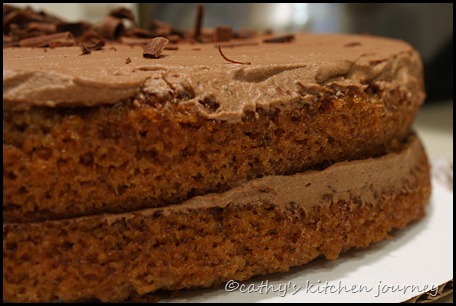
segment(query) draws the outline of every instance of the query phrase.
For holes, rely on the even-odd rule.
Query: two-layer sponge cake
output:
[[[388,237],[389,232],[423,216],[430,193],[429,167],[425,153],[411,125],[424,98],[422,64],[418,54],[409,44],[396,40],[366,36],[297,34],[293,40],[282,43],[265,43],[259,38],[238,45],[222,46],[223,55],[214,43],[197,44],[181,43],[175,48],[165,49],[159,58],[143,58],[143,47],[109,43],[100,50],[84,54],[79,46],[48,48],[3,48],[3,300],[15,302],[82,301],[95,298],[104,301],[120,301],[157,291],[212,286],[231,279],[244,280],[255,275],[284,271],[322,256],[332,260],[345,250],[365,246]]]

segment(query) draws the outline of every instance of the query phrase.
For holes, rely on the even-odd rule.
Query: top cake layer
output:
[[[226,58],[251,64],[236,64],[228,62],[221,56],[216,44],[178,44],[178,50],[165,50],[159,59],[143,58],[143,46],[107,45],[102,50],[83,55],[80,47],[63,47],[50,49],[34,48],[3,48],[3,109],[26,109],[32,106],[92,106],[100,104],[113,104],[123,100],[149,95],[168,101],[178,100],[197,107],[204,116],[214,119],[240,121],[243,113],[258,106],[273,104],[280,107],[284,101],[300,99],[312,104],[319,92],[337,95],[346,91],[363,92],[370,84],[386,91],[401,87],[415,104],[420,104],[424,98],[421,60],[416,51],[408,44],[398,40],[360,35],[298,34],[293,42],[279,43],[264,43],[260,41],[243,41],[243,45],[233,47],[221,45]]]
[[[84,216],[101,213],[121,213],[179,203],[198,195],[225,192],[256,178],[278,175],[287,175],[326,167],[337,162],[376,157],[397,151],[408,135],[410,127],[424,97],[421,60],[411,46],[401,41],[367,36],[299,34],[289,43],[265,43],[260,40],[229,41],[237,47],[221,46],[226,59],[219,52],[217,44],[177,44],[178,50],[165,50],[158,59],[143,58],[143,47],[108,43],[103,49],[83,55],[80,47],[36,48],[4,48],[3,95],[3,156],[4,178],[3,209],[5,222],[30,222]],[[231,63],[226,58],[236,61],[250,64]]]

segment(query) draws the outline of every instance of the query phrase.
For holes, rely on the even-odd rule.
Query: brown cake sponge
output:
[[[334,261],[342,251],[362,247],[389,237],[390,230],[402,228],[409,223],[422,217],[430,195],[429,167],[425,153],[417,137],[412,133],[397,151],[378,158],[337,163],[321,171],[310,171],[288,176],[272,176],[256,179],[223,193],[198,196],[177,205],[143,210],[122,214],[102,214],[85,217],[33,223],[3,223],[3,300],[11,302],[86,301],[94,298],[106,302],[116,302],[153,293],[158,290],[173,290],[195,287],[210,287],[231,279],[244,280],[256,275],[285,271],[321,256]]]

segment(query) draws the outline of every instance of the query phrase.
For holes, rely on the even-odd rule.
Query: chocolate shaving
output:
[[[65,31],[71,32],[73,36],[78,37],[80,37],[84,35],[86,31],[88,31],[91,25],[89,23],[85,22],[64,22],[57,24],[56,27],[57,32],[67,32]]]
[[[22,29],[16,24],[11,24],[10,27],[10,33],[13,38],[17,40],[20,40],[47,34],[36,28],[31,28],[27,27],[23,29]]]
[[[361,45],[361,43],[359,42],[350,42],[346,44],[345,43],[344,47],[352,47]]]
[[[167,46],[168,43],[177,44],[182,42],[192,44],[200,43],[227,42],[234,38],[252,38],[258,35],[256,31],[248,30],[233,31],[230,26],[220,26],[209,29],[203,27],[205,6],[201,3],[197,7],[195,25],[193,30],[183,31],[173,28],[170,24],[156,20],[152,21],[149,29],[138,28],[132,11],[125,8],[114,9],[100,24],[95,26],[87,22],[67,22],[47,13],[34,11],[30,8],[20,9],[4,4],[3,16],[4,33],[3,46],[38,47],[80,46],[82,54],[88,54],[93,51],[102,49],[106,41],[117,41],[129,45],[146,45],[143,56],[147,58],[159,58],[164,50],[178,50],[178,46]],[[249,41],[244,43],[222,44],[218,46],[221,56],[229,62],[240,64],[251,64],[237,61],[226,58],[221,49],[240,46],[257,45],[258,42]],[[285,35],[285,36],[266,39],[265,42],[284,42],[294,40],[294,35]],[[200,50],[198,47],[191,50]]]
[[[80,55],[86,55],[91,53],[91,51],[83,45],[84,44],[80,42],[80,44],[79,42],[81,48],[82,54]]]
[[[204,14],[204,5],[200,4],[197,8],[197,14],[194,32],[194,39],[198,40],[200,38],[202,30]]]
[[[99,40],[97,41],[93,41],[85,44],[85,47],[90,51],[96,51],[100,50],[105,46],[105,42],[103,40]]]
[[[162,52],[166,46],[168,44],[169,40],[163,37],[157,37],[153,39],[144,47],[143,57],[148,58],[159,58]]]
[[[90,42],[86,43],[79,42],[82,51],[82,55],[88,54],[92,51],[96,51],[100,50],[104,47],[105,43],[105,42],[101,40],[98,40]]]
[[[218,42],[226,42],[232,39],[232,28],[229,26],[217,26],[215,30],[215,41]]]
[[[125,63],[128,64],[132,62],[130,61],[132,61],[130,57],[127,57]]]
[[[264,43],[279,43],[290,42],[294,40],[295,39],[295,35],[291,34],[287,34],[289,35],[284,35],[270,38],[266,39],[263,40]]]
[[[18,11],[19,9],[19,8],[7,4],[3,4],[3,17],[4,17],[10,13],[14,11]]]
[[[80,41],[85,42],[90,42],[95,43],[101,40],[103,40],[103,37],[97,32],[93,29],[91,29],[87,31],[79,38]]]
[[[90,47],[94,50],[101,50],[102,48],[105,44],[105,42],[101,40],[99,41],[92,46]]]
[[[17,24],[21,29],[25,28],[28,23],[34,21],[39,22],[43,22],[43,18],[34,12],[30,9],[25,9],[21,10],[16,10],[12,11],[3,18],[3,32],[7,34],[10,30],[10,26],[13,24]]]
[[[14,8],[10,6],[4,6],[3,15],[3,30],[4,34],[8,34],[10,31],[11,25],[16,24],[18,28],[26,31],[30,23],[47,23],[56,24],[62,20],[52,15],[48,14],[44,12],[36,12],[28,7],[24,9]]]
[[[99,27],[99,31],[102,36],[108,39],[116,39],[121,36],[124,32],[125,31],[123,23],[121,19],[111,16],[107,16]]]
[[[20,47],[46,47],[67,46],[71,46],[75,45],[75,41],[73,35],[69,32],[62,32],[64,33],[59,33],[47,35],[39,36],[31,38],[24,39],[19,42]]]
[[[3,44],[3,48],[10,47],[19,47],[19,42],[17,41],[13,41],[5,40],[5,39],[4,37]]]
[[[33,31],[34,30],[44,34],[53,34],[57,32],[66,32],[64,31],[58,30],[57,26],[55,24],[51,23],[47,23],[30,22],[27,26],[27,30]]]
[[[62,41],[57,40],[49,43],[49,48],[53,49],[54,48],[64,47],[73,46],[75,45],[75,43]]]
[[[11,36],[10,36],[3,34],[3,47],[11,46],[15,46],[13,45],[16,44],[18,45],[18,42],[14,42]]]
[[[126,34],[131,36],[152,38],[155,37],[151,31],[137,28],[133,14],[129,9],[121,8],[113,11],[105,18],[101,24],[94,26],[87,22],[67,22],[45,12],[35,11],[30,8],[22,9],[7,5],[4,5],[3,15],[4,35],[9,38],[4,40],[4,46],[14,46],[16,45],[28,47],[50,47],[80,45],[75,39],[69,39],[63,34],[59,34],[60,36],[47,36],[52,34],[69,32],[81,42],[88,51],[99,50],[105,42],[99,43],[105,39],[112,40],[116,40],[121,36]],[[134,28],[128,28],[128,33],[126,33],[125,23],[131,24]],[[28,40],[35,37],[37,39]],[[83,54],[88,54],[84,50]]]
[[[220,44],[218,47],[220,54],[223,58],[224,59],[229,62],[232,63],[238,64],[249,65],[252,63],[250,62],[241,62],[232,60],[226,57],[223,53],[221,49],[221,48]]]

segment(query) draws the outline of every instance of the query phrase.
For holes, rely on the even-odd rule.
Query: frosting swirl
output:
[[[303,99],[311,103],[317,92],[336,94],[346,91],[364,92],[371,85],[387,90],[399,87],[417,104],[421,104],[424,98],[422,72],[422,63],[418,54],[409,44],[398,40],[360,35],[298,34],[293,42],[239,46],[234,48],[225,48],[224,52],[227,57],[252,64],[244,65],[229,63],[222,58],[214,44],[191,45],[179,43],[178,50],[166,50],[159,59],[143,59],[141,46],[115,45],[83,56],[79,47],[63,47],[51,49],[25,48],[3,48],[3,109],[26,109],[32,106],[93,106],[101,104],[113,104],[143,94],[169,99],[185,97],[178,102],[197,105],[202,115],[212,119],[239,121],[245,110],[254,109],[258,105],[278,104],[295,99]],[[218,105],[216,110],[209,110],[198,102],[209,98]]]

